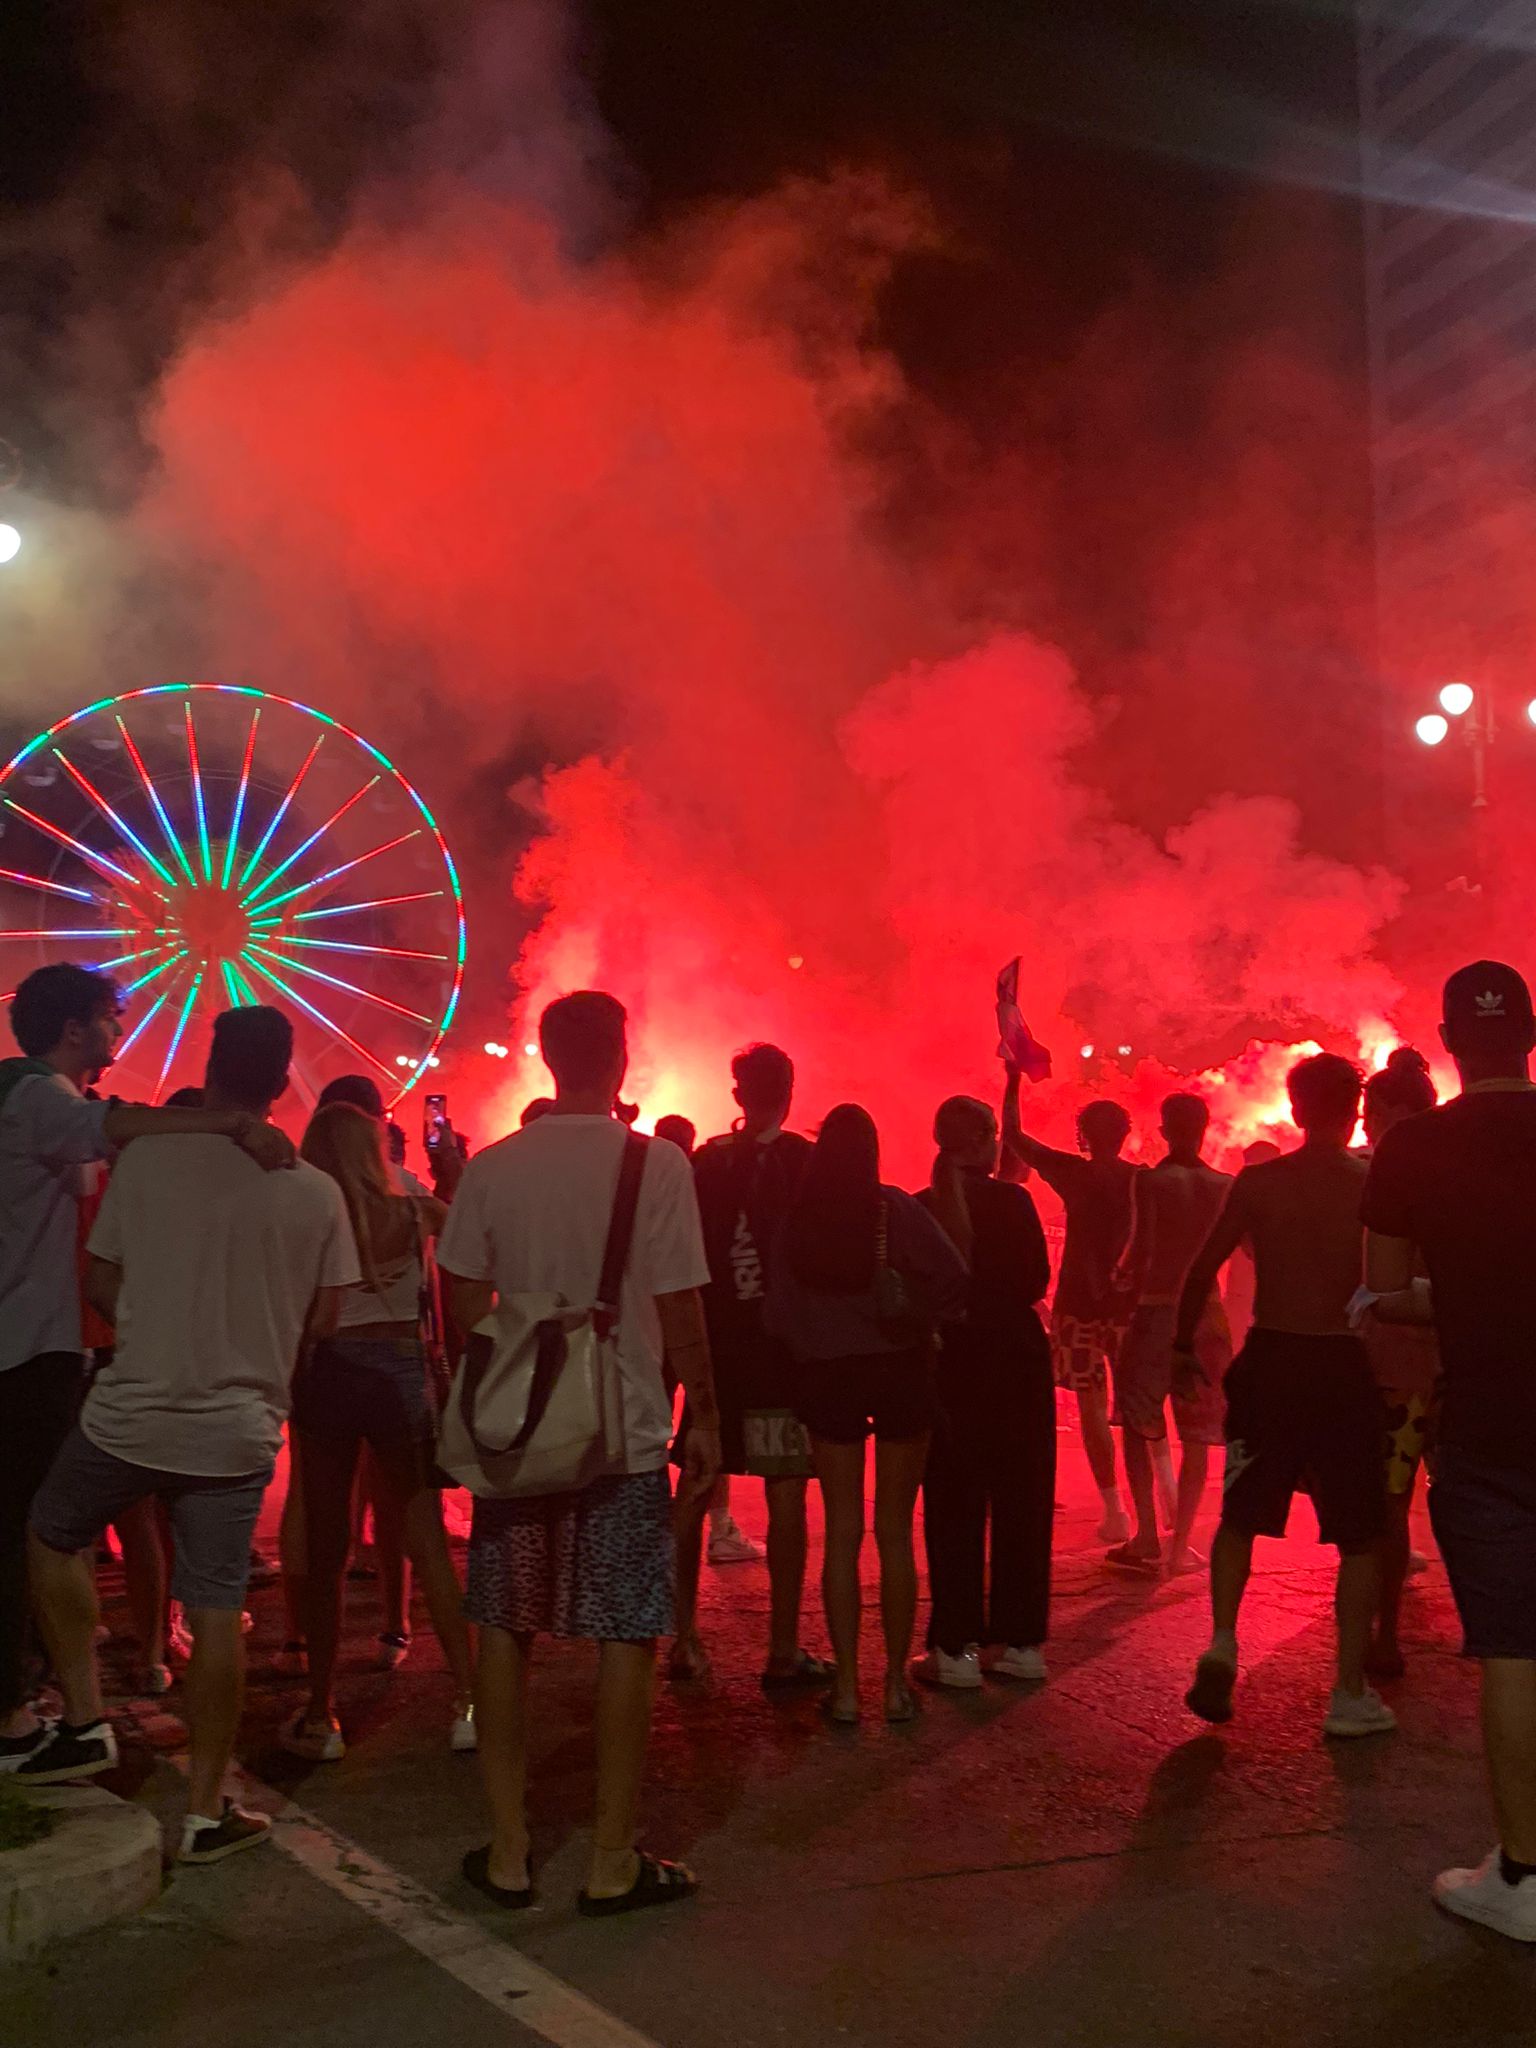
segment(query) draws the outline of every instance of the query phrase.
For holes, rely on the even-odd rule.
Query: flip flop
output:
[[[789,1695],[823,1689],[835,1680],[835,1665],[801,1648],[797,1653],[795,1664],[788,1672],[763,1671],[760,1682],[763,1692],[771,1697]]]
[[[519,1910],[531,1906],[536,1898],[532,1883],[523,1888],[507,1888],[497,1885],[489,1876],[490,1844],[466,1853],[461,1862],[461,1873],[467,1882],[498,1906],[508,1910]]]
[[[829,1697],[823,1701],[820,1709],[822,1717],[829,1725],[836,1728],[845,1729],[856,1727],[861,1719],[859,1708],[838,1707],[834,1700]]]
[[[1109,1550],[1106,1554],[1104,1561],[1107,1566],[1143,1577],[1156,1577],[1161,1568],[1161,1558],[1153,1559],[1132,1550],[1130,1544],[1126,1543]]]
[[[639,1855],[639,1869],[634,1883],[627,1892],[611,1897],[594,1898],[584,1889],[578,1894],[577,1905],[579,1914],[588,1917],[609,1917],[651,1907],[678,1903],[694,1895],[699,1889],[698,1879],[684,1866],[655,1858],[642,1851]]]
[[[919,1718],[921,1710],[917,1696],[909,1689],[904,1686],[893,1695],[888,1695],[885,1710],[885,1720],[890,1724],[897,1725],[911,1723]]]

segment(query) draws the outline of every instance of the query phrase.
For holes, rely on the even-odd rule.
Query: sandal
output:
[[[801,1648],[797,1653],[793,1665],[786,1671],[764,1670],[760,1681],[763,1692],[770,1697],[790,1695],[823,1689],[832,1683],[836,1675],[834,1665]]]
[[[822,1702],[820,1711],[823,1719],[831,1726],[839,1728],[851,1728],[858,1726],[861,1716],[858,1704],[851,1706],[840,1706],[833,1698],[829,1697]]]
[[[578,1894],[577,1905],[579,1913],[587,1917],[609,1917],[651,1907],[678,1903],[694,1895],[699,1889],[699,1881],[686,1866],[655,1858],[642,1851],[639,1855],[639,1870],[629,1891],[615,1896],[594,1898],[584,1889]]]
[[[1107,1551],[1104,1561],[1107,1566],[1145,1577],[1157,1577],[1161,1568],[1161,1557],[1153,1558],[1133,1550],[1128,1542]]]
[[[468,1883],[497,1905],[508,1910],[524,1909],[534,1904],[535,1894],[532,1884],[522,1888],[507,1888],[497,1885],[489,1876],[490,1844],[466,1853],[461,1862],[461,1874]]]
[[[895,1725],[913,1722],[919,1718],[921,1710],[917,1697],[904,1683],[887,1687],[885,1710],[885,1719],[887,1723]]]

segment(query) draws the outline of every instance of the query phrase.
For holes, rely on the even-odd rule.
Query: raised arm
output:
[[[1010,1067],[1004,1101],[1002,1140],[1005,1152],[1025,1166],[1038,1170],[1051,1186],[1059,1189],[1060,1180],[1075,1170],[1079,1163],[1078,1155],[1058,1150],[1028,1135],[1022,1128],[1020,1101],[1021,1078],[1018,1070]]]

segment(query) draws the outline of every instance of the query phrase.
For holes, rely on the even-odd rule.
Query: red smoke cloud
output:
[[[679,1108],[715,1128],[729,1115],[727,1056],[753,1037],[781,1039],[801,1064],[803,1121],[845,1095],[867,1100],[885,1129],[893,1168],[918,1171],[933,1105],[951,1090],[996,1088],[990,985],[1003,959],[1024,954],[1026,1011],[1070,1078],[1081,1037],[1132,1045],[1145,1064],[1116,1086],[1147,1109],[1172,1075],[1236,1053],[1253,1030],[1353,1044],[1391,1011],[1398,990],[1370,952],[1396,885],[1301,851],[1294,812],[1279,799],[1220,796],[1158,838],[1119,820],[1088,777],[1103,725],[1059,651],[956,612],[944,580],[885,537],[885,472],[869,451],[924,424],[891,364],[864,337],[889,252],[926,230],[887,194],[850,180],[738,210],[637,256],[572,263],[539,226],[506,208],[455,206],[411,230],[369,228],[195,336],[167,375],[154,424],[162,471],[140,517],[147,534],[204,565],[213,668],[332,706],[397,748],[454,836],[454,793],[464,773],[532,734],[563,760],[541,792],[541,830],[515,882],[534,929],[521,949],[515,905],[470,936],[516,971],[524,1022],[553,991],[595,982],[615,989],[635,1017],[636,1089],[650,1114]],[[1243,1137],[1276,1078],[1265,1068],[1239,1102],[1212,1081],[1229,1135]],[[1140,816],[1156,812],[1162,765],[1148,744]],[[1057,1128],[1081,1090],[1067,1077],[1046,1094]],[[535,1085],[530,1075],[480,1127],[500,1126]],[[471,864],[505,853],[459,845]]]

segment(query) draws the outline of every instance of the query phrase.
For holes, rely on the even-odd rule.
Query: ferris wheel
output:
[[[221,1008],[266,1001],[286,1010],[295,1025],[294,1087],[307,1108],[327,1080],[345,1071],[369,1072],[392,1103],[427,1075],[459,1001],[467,931],[458,874],[440,829],[416,790],[377,748],[337,720],[285,697],[230,684],[154,685],[93,703],[36,735],[0,771],[0,991],[10,992],[33,967],[63,958],[113,974],[126,994],[125,1030],[112,1080],[113,1092],[151,1102],[202,1076],[208,1021]]]

